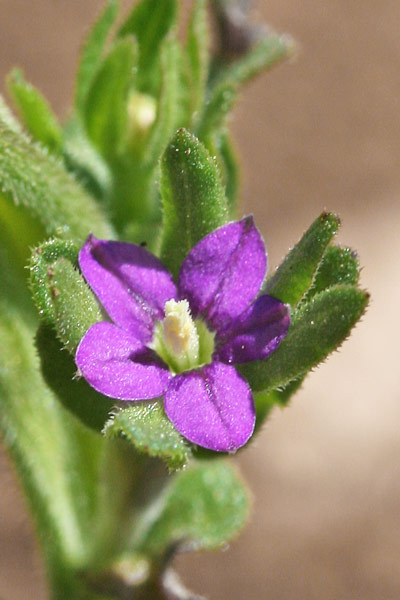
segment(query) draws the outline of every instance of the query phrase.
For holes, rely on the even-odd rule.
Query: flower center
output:
[[[177,301],[170,300],[165,303],[165,318],[156,324],[152,346],[155,351],[169,366],[173,372],[178,373],[195,368],[210,362],[214,349],[214,334],[208,330],[205,324],[200,320],[193,320],[191,315],[188,300]]]

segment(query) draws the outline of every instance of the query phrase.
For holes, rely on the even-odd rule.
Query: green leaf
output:
[[[57,338],[54,329],[42,321],[36,336],[36,344],[40,358],[42,375],[49,387],[58,398],[65,408],[77,416],[84,424],[100,433],[114,405],[115,401],[98,393],[81,377],[77,377],[77,369],[74,359],[70,353],[66,352]]]
[[[209,143],[208,140],[218,134],[225,126],[227,117],[238,97],[238,88],[237,83],[228,79],[222,82],[214,88],[211,94],[205,103],[203,112],[195,131],[200,140],[207,144]]]
[[[219,75],[214,80],[198,126],[195,132],[202,141],[216,134],[225,124],[226,118],[236,100],[240,86],[247,82],[261,71],[270,68],[293,53],[293,42],[284,36],[279,36],[274,33],[270,33],[248,51],[244,56],[220,69]]]
[[[166,479],[165,470],[145,456],[132,452],[129,446],[107,440],[84,426],[60,405],[41,377],[36,350],[32,343],[32,331],[17,312],[6,303],[0,301],[0,346],[8,351],[1,356],[0,373],[0,431],[5,445],[14,461],[36,523],[46,562],[51,598],[81,600],[98,599],[103,596],[95,593],[87,581],[86,573],[103,571],[105,564],[113,564],[127,549],[127,528],[142,508],[144,502],[153,502],[155,494],[159,493]],[[144,475],[152,482],[152,489],[143,478]]]
[[[199,114],[204,102],[208,75],[209,61],[209,32],[206,6],[206,0],[196,0],[193,7],[188,28],[187,50],[188,62],[188,82],[190,98],[190,126],[192,126]]]
[[[181,128],[175,135],[163,155],[161,165],[161,190],[164,212],[164,220],[161,251],[161,258],[172,273],[176,275],[185,256],[198,241],[218,227],[224,224],[228,218],[227,204],[218,169],[214,160],[197,138]]]
[[[137,39],[139,47],[139,54],[137,79],[139,91],[150,93],[155,93],[157,86],[154,77],[154,69],[158,60],[160,46],[167,34],[176,23],[178,15],[178,4],[177,0],[142,0],[133,7],[131,12],[119,30],[118,35],[121,36],[132,35]]]
[[[93,323],[104,320],[99,306],[93,294],[78,271],[74,268],[77,258],[77,248],[71,243],[58,240],[50,240],[37,248],[33,253],[30,266],[31,284],[34,300],[43,319],[49,324],[55,327],[58,337],[65,347],[73,354],[83,336]]]
[[[4,123],[0,122],[0,188],[7,201],[23,206],[35,222],[39,222],[46,231],[47,236],[55,235],[73,239],[80,245],[91,231],[100,238],[110,238],[114,235],[112,229],[92,197],[85,192],[57,159],[49,155],[38,145],[32,143],[27,137],[12,130]]]
[[[219,136],[216,141],[216,153],[222,168],[223,178],[225,186],[226,195],[228,202],[230,215],[235,219],[237,199],[239,191],[240,177],[237,154],[233,145],[231,137],[227,131]]]
[[[360,267],[358,257],[354,250],[348,247],[332,246],[328,246],[317,271],[313,283],[304,300],[308,300],[314,295],[336,284],[342,284],[357,285],[360,273]]]
[[[314,296],[310,303],[303,303],[293,315],[291,324],[287,335],[278,348],[270,357],[263,361],[258,361],[240,366],[240,371],[249,382],[254,391],[269,391],[288,384],[292,380],[301,377],[324,360],[329,354],[340,346],[364,312],[368,302],[369,297],[367,293],[352,286],[344,285],[337,285]]]
[[[194,549],[214,549],[222,546],[238,534],[245,522],[249,513],[247,492],[235,471],[226,461],[217,460],[212,462],[198,462],[176,476],[170,486],[157,516],[148,524],[148,529],[142,532],[139,548],[145,553],[159,559],[173,547],[180,543],[191,543]]]
[[[110,30],[117,16],[119,6],[117,0],[108,0],[105,8],[89,33],[82,47],[81,58],[77,73],[75,101],[78,109],[82,109],[85,103],[86,97],[94,78],[102,63],[104,47]]]
[[[145,163],[155,166],[159,160],[162,153],[171,137],[174,132],[178,119],[179,95],[180,46],[175,38],[171,37],[164,42],[161,52],[161,84],[158,99],[158,103],[157,116],[154,124],[145,146],[145,154],[144,159]]]
[[[273,275],[268,279],[263,291],[295,307],[310,287],[317,270],[329,243],[338,230],[340,222],[337,216],[330,213],[322,213],[313,223],[293,249],[289,253]]]
[[[9,75],[7,79],[7,84],[8,90],[18,108],[24,124],[27,130],[34,139],[42,144],[52,152],[58,153],[61,151],[62,139],[62,131],[57,119],[46,99],[38,90],[25,80],[22,71],[18,69],[14,69]]]
[[[92,194],[106,203],[109,199],[112,188],[112,174],[107,163],[94,147],[88,138],[83,126],[78,119],[70,119],[65,126],[64,131],[64,142],[63,146],[65,164],[68,170],[72,172],[86,189]]]
[[[151,456],[163,459],[170,470],[180,469],[190,460],[191,451],[185,440],[178,432],[166,416],[161,401],[153,401],[151,402],[143,402],[131,403],[124,407],[116,410],[105,426],[103,432],[108,438],[122,436],[132,443],[138,451],[143,452]]]
[[[132,84],[136,57],[136,46],[132,38],[126,38],[115,42],[108,55],[104,60],[100,69],[97,73],[88,92],[84,108],[84,120],[89,137],[104,156],[110,157],[122,151],[126,143],[126,138],[128,121],[127,104],[129,90]]]
[[[349,248],[344,248],[337,246],[328,246],[326,251],[315,275],[313,283],[301,302],[308,302],[317,294],[335,285],[340,284],[357,285],[359,278],[359,274],[360,270],[358,258],[354,251]],[[269,392],[258,392],[254,394],[257,418],[256,421],[256,430],[258,430],[274,406],[286,407],[291,398],[297,391],[303,383],[305,376],[301,376],[297,379],[295,379],[285,386]]]
[[[109,556],[115,542],[113,531],[120,512],[129,470],[123,470],[118,448],[106,443],[99,435],[91,432],[80,424],[60,406],[41,378],[36,350],[33,345],[31,329],[25,325],[21,315],[5,303],[1,303],[0,318],[0,345],[8,351],[1,359],[0,378],[0,429],[6,446],[14,459],[37,523],[40,536],[52,577],[67,578],[71,570],[84,568],[88,564],[97,564]]]

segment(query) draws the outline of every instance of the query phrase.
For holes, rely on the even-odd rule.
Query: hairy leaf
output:
[[[43,226],[48,236],[55,235],[62,237],[71,238],[80,243],[85,239],[90,231],[100,237],[109,238],[113,236],[112,228],[91,196],[85,192],[57,159],[49,155],[40,147],[30,141],[27,137],[12,130],[4,123],[0,122],[0,188],[5,199],[25,208],[29,215]]]
[[[230,216],[235,219],[236,213],[236,207],[239,190],[240,176],[237,155],[231,138],[228,132],[224,132],[216,139],[216,153],[222,168],[223,179],[225,186],[225,191],[228,202]]]
[[[158,105],[157,116],[153,127],[146,144],[146,148],[144,160],[148,164],[155,166],[172,135],[178,121],[179,95],[179,88],[180,48],[177,40],[173,38],[169,38],[165,42],[162,48],[160,59],[161,61],[161,83],[158,101]]]
[[[136,46],[132,37],[116,41],[103,63],[100,69],[95,76],[88,92],[84,108],[84,121],[90,138],[103,155],[111,157],[122,151],[126,142],[127,125],[128,121],[127,106],[128,93],[132,84],[136,59]]]
[[[155,93],[157,88],[157,82],[154,75],[154,70],[157,65],[159,54],[159,48],[168,33],[175,24],[177,20],[178,12],[178,4],[177,0],[141,0],[135,4],[131,12],[118,31],[120,36],[132,35],[137,39],[139,47],[138,74],[137,73],[138,90],[148,93]]]
[[[187,50],[188,60],[188,82],[190,98],[190,106],[189,110],[190,114],[190,126],[194,123],[198,117],[204,103],[209,64],[209,33],[206,7],[206,0],[196,0],[193,7],[188,28]]]
[[[214,549],[220,547],[236,536],[244,524],[248,515],[248,496],[243,484],[232,467],[225,461],[218,460],[211,462],[197,462],[177,475],[171,484],[157,515],[150,522],[147,530],[143,531],[139,546],[142,551],[156,558],[161,556],[178,544],[188,543],[195,549]]]
[[[117,0],[108,0],[105,8],[89,33],[82,47],[80,62],[77,73],[75,101],[78,109],[82,109],[85,103],[86,97],[94,78],[102,63],[104,47],[110,30],[116,18],[118,11],[118,4]]]
[[[161,165],[162,172],[161,183],[161,190],[164,212],[164,220],[161,253],[161,258],[175,276],[185,256],[196,243],[206,235],[226,222],[228,218],[227,204],[218,169],[216,164],[203,145],[193,135],[182,129],[177,132],[164,153]]]
[[[71,119],[66,124],[64,130],[64,145],[63,143],[64,159],[68,170],[74,173],[83,186],[92,194],[103,201],[107,205],[113,184],[111,171],[107,163],[89,140],[83,126],[78,119]]]
[[[328,246],[316,273],[313,283],[306,295],[305,300],[309,300],[314,295],[336,284],[348,284],[357,285],[360,273],[360,267],[357,254],[350,248],[337,246]]]
[[[49,104],[42,94],[33,86],[25,80],[22,71],[18,69],[14,69],[9,75],[7,79],[7,84],[9,92],[13,99],[15,104],[19,110],[23,122],[27,130],[36,142],[38,141],[51,151],[58,153],[61,151],[62,139],[62,130],[55,115],[51,109]]]
[[[72,243],[55,240],[51,240],[38,247],[33,253],[30,266],[31,278],[31,285],[35,302],[43,319],[55,328],[58,338],[70,352],[74,353],[76,348],[83,336],[92,324],[103,319],[100,308],[93,294],[78,271],[72,266],[76,263],[77,255],[77,249]]]
[[[337,216],[330,213],[322,213],[313,223],[293,249],[289,253],[275,272],[268,280],[264,288],[264,292],[294,306],[300,301],[311,285],[314,277],[328,245],[332,238],[338,230],[340,222]]]
[[[180,469],[187,463],[191,455],[191,451],[185,440],[178,432],[166,416],[161,401],[131,403],[116,410],[104,427],[104,433],[109,439],[121,435],[134,445],[137,450],[151,456],[160,458],[165,461],[170,470]]]
[[[8,351],[2,358],[0,373],[0,428],[4,442],[14,459],[38,526],[47,561],[52,568],[52,577],[66,579],[71,576],[70,571],[88,564],[98,564],[114,550],[116,541],[113,537],[115,525],[119,518],[129,470],[124,470],[118,448],[105,442],[98,434],[91,432],[65,411],[45,384],[40,374],[37,354],[32,342],[31,329],[25,325],[19,314],[2,301],[0,315],[0,345]]]

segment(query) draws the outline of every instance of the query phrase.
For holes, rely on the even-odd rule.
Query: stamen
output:
[[[165,318],[163,321],[163,333],[165,345],[176,361],[180,366],[184,366],[185,362],[189,366],[197,363],[199,355],[199,338],[195,324],[190,314],[189,302],[186,300],[177,301],[171,300],[165,304]]]

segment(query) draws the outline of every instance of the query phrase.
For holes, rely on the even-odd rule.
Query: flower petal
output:
[[[234,451],[246,443],[253,433],[255,421],[255,414],[254,403],[251,391],[247,383],[236,371],[234,367],[215,362],[202,368],[201,370],[188,372],[178,375],[169,382],[165,395],[165,411],[168,417],[180,433],[193,443],[211,450],[229,452]]]
[[[76,355],[76,364],[89,384],[100,393],[121,400],[140,400],[158,397],[163,393],[171,376],[169,370],[157,359],[156,355],[146,348],[142,342],[110,322],[100,322],[93,325],[87,332],[79,344]]]
[[[231,223],[218,229],[204,238],[192,249],[183,262],[179,277],[179,288],[180,298],[188,298],[194,317],[202,315],[214,329],[218,330],[243,312],[255,298],[263,281],[266,270],[266,255],[263,241],[255,225],[252,216],[237,222]]]
[[[214,356],[219,360],[225,363],[241,363],[264,359],[275,350],[287,333],[290,323],[289,307],[270,295],[262,295],[254,303],[237,318],[230,323],[226,328],[218,332],[217,349]]]
[[[127,331],[132,331],[141,341],[146,342],[151,340],[155,319],[162,319],[164,315],[164,306],[166,301],[176,297],[176,288],[171,275],[157,258],[145,249],[137,245],[121,242],[99,240],[91,235],[82,248],[79,255],[80,268],[88,283],[97,296],[111,318],[115,323]]]

